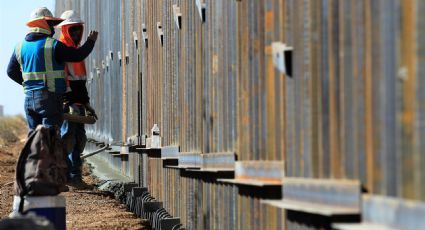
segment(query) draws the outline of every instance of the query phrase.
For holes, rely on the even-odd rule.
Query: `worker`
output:
[[[47,127],[54,127],[59,130],[63,121],[63,96],[66,90],[64,66],[64,62],[76,62],[84,60],[92,51],[96,42],[98,33],[97,31],[91,31],[85,44],[79,48],[69,47],[62,43],[52,38],[55,32],[54,27],[64,20],[53,16],[52,14],[45,6],[34,10],[31,14],[27,25],[30,29],[24,40],[16,46],[9,63],[7,70],[8,76],[17,83],[23,86],[25,94],[25,110],[27,121],[30,131],[35,130],[36,126],[41,124]]]
[[[94,109],[90,106],[88,92],[86,86],[86,69],[84,61],[79,62],[69,62],[65,63],[65,79],[67,79],[71,90],[65,93],[65,111],[73,114],[85,116],[87,114],[93,115],[97,120],[97,116]],[[68,175],[71,183],[78,185],[78,184],[82,183],[82,169],[81,171],[82,161],[80,155],[83,151],[87,140],[86,135],[85,128],[83,123],[77,123],[65,120],[62,125],[61,132],[62,138],[65,142],[66,150],[68,154]],[[56,27],[61,29],[60,41],[69,47],[78,48],[82,39],[84,28],[84,23],[80,18],[78,14],[72,10],[69,10],[64,12],[60,17],[65,20]]]

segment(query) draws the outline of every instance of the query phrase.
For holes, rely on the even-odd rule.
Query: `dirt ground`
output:
[[[15,165],[19,152],[23,145],[24,140],[20,140],[13,143],[3,143],[3,145],[0,145],[0,219],[5,217],[10,213],[13,199],[13,186],[15,169]]]
[[[62,194],[66,197],[67,207],[66,205],[67,217],[67,229],[148,229],[141,219],[136,217],[133,213],[127,212],[125,206],[112,198],[111,194],[97,190],[95,185],[99,182],[90,175],[89,167],[85,164],[84,171],[84,175],[83,179],[86,184],[85,186],[69,186],[70,191]],[[20,133],[20,140],[13,143],[3,143],[0,147],[0,219],[7,217],[11,210],[13,198],[13,187],[15,164],[20,150],[24,143],[25,133]],[[21,130],[27,130],[24,126]],[[1,133],[5,130],[0,130]]]
[[[83,179],[87,186],[77,187],[69,186],[71,191],[64,193],[67,201],[67,228],[72,229],[148,229],[144,223],[132,213],[126,211],[126,207],[113,198],[110,193],[99,191],[95,186],[99,182],[91,176],[87,165],[85,165]]]

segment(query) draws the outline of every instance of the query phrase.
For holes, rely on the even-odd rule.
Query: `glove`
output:
[[[92,116],[97,120],[98,120],[98,118],[95,111],[90,105],[88,102],[86,105],[85,103],[85,107],[88,112],[88,114]]]
[[[88,37],[88,39],[93,41],[96,42],[98,35],[98,31],[90,31]]]

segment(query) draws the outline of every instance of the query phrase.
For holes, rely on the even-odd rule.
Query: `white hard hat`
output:
[[[27,23],[28,26],[31,26],[32,23],[40,20],[53,21],[57,21],[57,23],[59,23],[64,20],[63,19],[54,17],[50,10],[45,7],[41,7],[34,9],[31,13],[29,21]]]
[[[60,27],[65,25],[78,24],[84,24],[80,17],[76,12],[72,10],[69,10],[62,13],[61,17],[64,21],[57,25],[57,27]]]

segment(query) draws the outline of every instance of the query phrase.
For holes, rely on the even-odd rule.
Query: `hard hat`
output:
[[[57,25],[57,27],[60,27],[65,25],[78,24],[84,24],[80,17],[76,12],[72,10],[69,10],[62,13],[61,17],[64,21]]]
[[[32,26],[36,26],[38,25],[38,21],[43,20],[48,21],[52,21],[55,23],[59,24],[64,19],[53,17],[53,14],[45,7],[39,7],[32,11],[31,16],[30,14],[30,19],[27,23],[27,26],[32,27]]]

